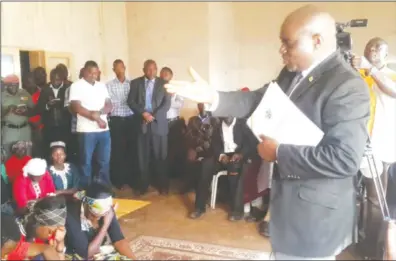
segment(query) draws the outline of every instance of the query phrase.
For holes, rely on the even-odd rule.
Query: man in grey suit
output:
[[[171,97],[166,91],[164,87],[165,81],[157,77],[157,64],[152,60],[145,61],[143,70],[144,76],[132,80],[130,84],[130,90],[127,102],[134,114],[138,116],[137,120],[140,127],[138,134],[137,150],[140,173],[140,181],[138,194],[145,194],[150,184],[151,172],[151,167],[155,176],[153,180],[156,180],[156,186],[161,195],[168,193],[169,185],[166,168],[168,124],[167,117],[167,111],[170,109]]]
[[[278,84],[300,110],[325,133],[322,141],[316,146],[299,146],[288,144],[279,144],[269,137],[261,137],[261,142],[258,146],[258,151],[263,160],[275,163],[270,206],[271,215],[270,226],[272,247],[276,260],[307,260],[322,259],[333,260],[351,241],[355,220],[355,199],[354,178],[358,171],[368,136],[366,128],[369,115],[369,94],[363,80],[337,52],[335,22],[331,16],[313,6],[309,5],[296,10],[287,17],[282,25],[280,33],[281,45],[280,50],[285,66],[276,80]],[[165,86],[169,92],[204,103],[210,104],[213,116],[246,118],[250,116],[261,100],[268,85],[253,92],[218,92],[203,80],[191,69],[195,82],[171,82]]]

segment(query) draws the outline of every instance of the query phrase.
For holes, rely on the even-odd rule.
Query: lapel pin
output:
[[[313,80],[313,76],[310,76],[308,80],[310,81],[308,82],[312,82]]]

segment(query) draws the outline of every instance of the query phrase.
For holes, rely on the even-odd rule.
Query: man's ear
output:
[[[315,48],[319,47],[322,44],[323,40],[322,36],[319,34],[314,34],[312,37]]]

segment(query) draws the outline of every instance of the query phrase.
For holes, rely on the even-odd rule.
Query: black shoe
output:
[[[192,212],[189,217],[192,219],[197,219],[201,217],[205,212],[206,211],[202,211],[198,210],[193,212]]]
[[[236,213],[231,213],[233,214],[229,215],[228,220],[233,222],[242,220],[244,216],[244,214]]]

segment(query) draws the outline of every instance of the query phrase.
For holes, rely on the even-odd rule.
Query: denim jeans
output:
[[[87,186],[91,183],[92,177],[92,160],[94,156],[94,161],[97,165],[97,169],[98,173],[94,173],[95,178],[97,178],[111,186],[109,175],[109,166],[111,150],[111,140],[109,131],[104,131],[102,132],[78,133],[79,147],[80,169],[80,187],[83,188]]]

